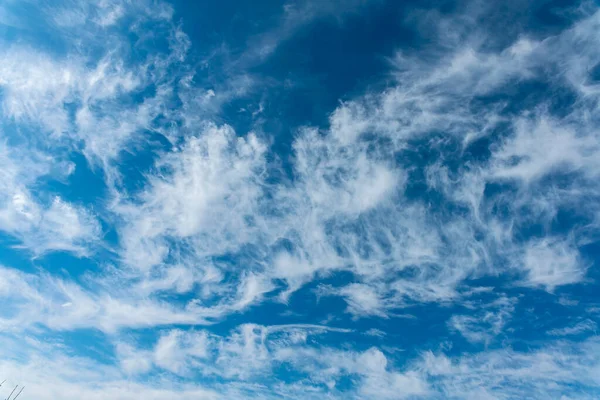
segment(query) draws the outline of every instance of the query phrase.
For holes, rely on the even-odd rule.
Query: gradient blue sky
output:
[[[16,384],[27,386],[20,399],[84,399],[600,399],[600,340],[597,335],[600,312],[600,8],[594,1],[479,1],[302,0],[298,1],[1,0],[0,11],[0,378],[8,380],[0,392],[5,397]]]

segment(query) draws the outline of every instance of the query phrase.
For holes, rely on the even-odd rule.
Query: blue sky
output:
[[[5,0],[0,1],[0,302],[0,378],[8,380],[0,389],[3,397],[17,384],[27,387],[19,399],[107,399],[595,399],[600,397],[599,286],[600,216],[600,9],[593,1],[411,1],[359,0],[242,1],[76,0],[53,1]]]

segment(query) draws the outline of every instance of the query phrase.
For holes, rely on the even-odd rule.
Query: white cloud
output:
[[[33,49],[14,47],[4,51],[5,62],[0,70],[0,84],[4,91],[3,112],[10,118],[29,120],[39,124],[56,138],[70,132],[69,114],[65,104],[81,101],[83,103],[80,113],[86,112],[90,104],[117,96],[121,93],[128,92],[136,88],[140,82],[131,71],[125,71],[119,61],[108,57],[99,61],[95,68],[85,69],[83,59],[72,59],[57,61]]]
[[[576,171],[581,171],[593,179],[600,171],[598,162],[600,147],[600,143],[597,136],[588,134],[578,126],[573,127],[561,126],[560,122],[550,120],[543,115],[539,121],[532,121],[525,119],[520,119],[515,122],[515,136],[511,137],[493,157],[493,166],[491,171],[493,178],[509,178],[518,179],[529,182],[555,172],[559,172],[564,174]]]
[[[381,351],[375,349],[371,349],[360,355],[357,361],[365,370],[365,379],[360,389],[360,393],[367,398],[394,399],[405,398],[427,395],[429,391],[427,384],[418,373],[412,372],[404,374],[386,371],[387,363],[387,359]]]
[[[379,329],[375,328],[371,328],[365,332],[364,333],[365,335],[377,337],[385,337],[386,335],[387,334],[383,331]]]
[[[174,330],[163,336],[161,336],[154,350],[154,357],[156,365],[159,367],[177,374],[186,374],[187,369],[189,368],[186,364],[186,359],[193,358],[207,358],[208,354],[207,344],[208,338],[205,333],[188,333]]]
[[[58,331],[67,331],[83,328],[94,328],[107,333],[113,333],[124,327],[139,328],[173,324],[208,324],[206,318],[220,315],[224,309],[180,308],[163,301],[141,297],[133,297],[123,286],[112,286],[110,292],[100,286],[91,291],[72,281],[60,279],[47,274],[30,274],[2,266],[0,278],[0,297],[14,305],[12,312],[0,318],[0,324],[6,331],[17,331],[30,328],[39,324]],[[103,283],[91,281],[97,285]]]
[[[409,371],[405,373],[391,370],[388,366],[388,360],[380,350],[372,348],[360,353],[328,349],[317,350],[307,348],[303,349],[280,349],[276,354],[276,360],[290,362],[295,368],[309,374],[313,380],[334,388],[338,378],[347,374],[359,376],[357,398],[371,398],[375,396],[382,399],[393,398],[407,398],[429,394],[428,385],[416,371]]]
[[[497,336],[501,334],[505,325],[510,318],[515,306],[516,300],[503,297],[501,297],[489,304],[483,305],[476,307],[481,310],[470,315],[455,315],[447,322],[450,328],[457,331],[469,341],[473,343],[482,343],[488,346]]]
[[[561,296],[558,300],[558,303],[566,307],[576,306],[579,304],[579,300],[573,299],[565,296]]]
[[[547,332],[549,335],[556,336],[562,336],[577,335],[586,332],[591,331],[595,332],[597,328],[597,324],[593,321],[588,319],[577,323],[575,325],[562,328],[558,328],[552,329]]]
[[[34,188],[43,176],[66,178],[73,169],[61,154],[76,150],[82,153],[106,180],[111,197],[99,208],[118,233],[115,265],[87,273],[80,283],[47,273],[0,268],[0,297],[12,309],[0,315],[1,330],[16,334],[41,328],[56,332],[93,328],[115,341],[118,365],[105,365],[86,359],[32,349],[27,359],[3,358],[0,371],[23,380],[36,398],[90,398],[219,398],[344,397],[341,380],[354,382],[351,398],[465,397],[482,398],[552,397],[560,392],[577,395],[574,384],[598,392],[598,343],[591,339],[580,345],[558,344],[529,353],[490,351],[457,359],[427,353],[422,360],[400,368],[378,348],[355,350],[316,345],[316,335],[348,331],[313,325],[264,326],[244,323],[227,336],[183,329],[212,323],[273,298],[291,304],[290,298],[307,283],[341,271],[351,274],[353,282],[321,287],[318,294],[343,297],[352,317],[390,318],[397,309],[424,302],[474,304],[466,300],[470,278],[519,275],[518,284],[551,292],[560,286],[585,282],[588,267],[578,247],[597,236],[597,221],[565,234],[551,231],[558,210],[570,207],[586,218],[598,215],[598,86],[584,69],[598,63],[598,12],[547,39],[521,37],[502,49],[489,45],[488,38],[439,38],[434,50],[394,58],[395,80],[388,89],[343,102],[329,115],[329,128],[303,127],[294,133],[289,171],[283,170],[266,134],[236,132],[228,125],[207,121],[208,109],[249,91],[255,78],[243,75],[222,85],[226,90],[197,88],[184,61],[191,43],[180,28],[171,25],[172,8],[164,4],[103,1],[88,7],[79,3],[51,20],[74,37],[84,31],[106,40],[99,57],[69,48],[64,58],[22,45],[4,48],[0,76],[4,121],[36,133],[17,144],[7,134],[0,151],[0,227],[37,255],[59,249],[86,256],[101,239],[100,223],[90,210]],[[564,115],[554,115],[549,98],[516,115],[501,100],[489,106],[477,106],[481,96],[504,95],[507,87],[523,81],[542,81],[572,92],[575,98]],[[470,341],[489,345],[503,333],[515,304],[503,297],[495,304],[475,304],[471,314],[454,315],[447,324]],[[337,1],[323,5],[307,1],[304,8],[287,7],[282,25],[251,43],[248,65],[263,59],[307,21],[336,12]],[[136,62],[124,61],[132,47],[113,29],[133,16],[133,11],[146,10],[128,30],[140,35],[145,18],[164,19],[169,52]],[[169,144],[158,151],[136,190],[125,189],[119,158],[123,151],[135,153],[147,143],[146,130],[163,136]],[[166,329],[150,347],[125,338],[123,330]],[[141,377],[159,373],[185,380],[198,376],[206,379],[206,387],[159,380],[157,384],[142,384]],[[551,336],[567,336],[594,330],[595,323],[589,320],[547,332]],[[491,141],[483,161],[463,157],[480,138]],[[289,386],[278,381],[274,369],[288,366],[303,377]],[[542,225],[540,237],[524,239],[519,230],[529,224]],[[410,159],[425,147],[436,159]],[[560,174],[574,177],[562,186],[551,181]],[[211,379],[230,380],[230,387],[218,386]],[[506,185],[507,190],[495,194],[493,185]],[[447,20],[439,28],[453,30]]]
[[[376,207],[383,201],[393,195],[394,191],[404,183],[403,171],[394,168],[387,162],[369,157],[366,151],[367,142],[361,142],[357,136],[350,142],[340,141],[334,130],[328,136],[322,136],[316,129],[303,129],[293,144],[296,158],[295,165],[299,178],[299,183],[307,196],[314,210],[323,213],[320,217],[327,218],[336,213],[343,213],[354,214],[366,212]]]
[[[425,353],[423,359],[418,368],[429,376],[432,387],[445,397],[502,399],[527,397],[536,399],[557,398],[563,395],[592,399],[599,389],[600,382],[596,376],[600,366],[596,351],[598,344],[597,340],[593,339],[580,343],[554,343],[527,353],[519,352],[509,349],[490,351],[458,358],[449,358],[443,354],[435,355],[431,352]]]
[[[596,137],[590,129],[578,130],[576,113],[562,121],[547,117],[544,107],[534,110],[534,116],[510,121],[515,130],[499,147],[493,147],[490,162],[479,167],[450,174],[445,166],[429,170],[428,182],[453,200],[469,203],[472,214],[440,215],[428,205],[404,200],[404,189],[414,166],[399,167],[397,155],[412,145],[406,139],[426,137],[431,130],[463,138],[465,147],[509,118],[499,114],[501,106],[484,109],[468,108],[468,100],[497,90],[516,80],[541,78],[540,60],[556,63],[551,53],[584,35],[586,41],[595,16],[545,42],[522,37],[501,51],[483,50],[483,44],[471,41],[468,48],[447,46],[436,62],[422,62],[412,56],[398,56],[396,63],[399,73],[395,87],[341,104],[330,116],[330,129],[320,131],[315,128],[300,129],[294,141],[293,180],[275,184],[267,179],[276,166],[269,163],[268,141],[251,134],[241,137],[226,125],[218,126],[195,116],[201,105],[191,100],[194,91],[186,77],[181,77],[181,111],[167,111],[161,105],[178,81],[166,72],[189,48],[189,42],[179,29],[167,29],[174,41],[171,54],[143,60],[139,66],[125,66],[117,50],[91,63],[84,59],[55,60],[30,49],[14,48],[7,51],[7,60],[0,74],[5,91],[4,112],[18,120],[35,120],[57,137],[65,135],[84,140],[87,157],[101,160],[107,178],[118,182],[119,170],[111,163],[141,129],[146,128],[158,113],[185,123],[183,130],[196,132],[183,142],[170,129],[156,128],[175,144],[173,150],[160,155],[154,169],[145,175],[147,185],[132,198],[116,184],[111,186],[114,199],[108,211],[119,216],[120,255],[133,270],[126,271],[138,295],[165,292],[187,293],[199,286],[206,300],[218,293],[222,300],[215,309],[193,304],[195,312],[217,316],[240,310],[259,302],[283,280],[287,286],[279,298],[285,301],[298,289],[318,275],[344,269],[353,272],[370,292],[341,289],[336,293],[349,299],[349,312],[386,316],[389,309],[404,305],[407,300],[434,301],[459,298],[456,288],[464,278],[491,272],[495,258],[511,258],[511,265],[527,275],[529,283],[548,288],[583,280],[584,270],[579,263],[564,267],[573,273],[542,273],[535,256],[543,246],[532,244],[525,251],[512,239],[513,214],[502,222],[485,212],[494,207],[483,198],[485,183],[501,178],[515,178],[528,184],[565,166],[588,177],[594,177]],[[217,257],[241,257],[240,251],[250,249],[258,254],[244,273],[210,261]],[[149,85],[157,85],[157,95],[141,104],[130,104],[121,110],[122,99]],[[51,233],[61,229],[54,212],[51,208],[46,229]],[[555,199],[546,197],[535,200],[549,210],[558,208]],[[561,142],[561,151],[541,146],[549,136]],[[80,101],[72,122],[64,103]],[[87,221],[84,211],[72,211],[70,221]],[[108,15],[119,7],[109,2],[101,7]],[[76,229],[66,235],[90,237],[86,230]],[[387,145],[375,145],[370,137],[376,133]],[[274,248],[277,241],[286,241],[289,249]],[[388,279],[401,271],[408,279]],[[475,239],[482,227],[487,231],[483,239]],[[521,265],[513,261],[522,253],[526,254]],[[226,275],[233,275],[234,282],[223,283]],[[26,204],[27,197],[17,197],[19,204]],[[571,255],[577,250],[565,248],[564,254]],[[143,72],[151,66],[156,68],[152,74]],[[519,204],[531,204],[532,196]]]
[[[239,246],[250,238],[243,236],[236,239],[236,235],[246,235],[248,228],[245,219],[253,215],[260,195],[261,176],[265,167],[264,155],[265,147],[254,135],[250,135],[245,139],[236,137],[232,129],[226,126],[220,127],[208,125],[199,137],[189,139],[182,150],[168,155],[160,161],[157,167],[173,171],[172,176],[158,176],[150,178],[149,187],[141,195],[142,206],[131,205],[123,209],[125,216],[132,225],[123,236],[128,237],[136,235],[135,240],[154,240],[167,235],[182,239],[193,237],[201,237],[197,244],[200,248],[196,250],[200,255],[227,251],[229,246]]]
[[[389,311],[385,299],[380,298],[381,288],[358,283],[353,283],[339,289],[335,289],[331,287],[320,287],[317,292],[318,296],[340,296],[344,298],[348,306],[346,311],[356,317],[380,317],[387,318]]]
[[[295,363],[294,353],[295,349],[307,349],[310,353],[308,338],[327,333],[342,334],[350,331],[325,326],[300,324],[265,326],[253,324],[245,324],[237,327],[229,336],[223,337],[201,331],[191,331],[171,330],[161,335],[151,350],[134,349],[130,344],[117,343],[117,352],[122,368],[128,373],[147,373],[150,369],[147,363],[151,363],[156,367],[181,376],[218,376],[226,379],[251,382],[262,379],[263,374],[268,374],[281,363]],[[312,371],[318,380],[317,371]],[[340,362],[336,357],[332,362]]]
[[[576,283],[582,281],[585,275],[586,267],[577,250],[567,242],[549,238],[529,243],[525,249],[525,253],[523,259],[523,265],[526,272],[526,279],[523,283],[530,286],[541,286],[549,291],[553,291],[557,286]]]
[[[363,6],[374,0],[346,0],[342,1],[336,0],[319,1],[311,0],[303,0],[295,2],[287,2],[282,6],[278,24],[275,27],[257,35],[253,36],[248,39],[249,45],[239,58],[227,67],[230,69],[235,66],[247,67],[259,64],[264,61],[276,51],[279,46],[294,35],[297,31],[313,22],[326,17],[335,17],[340,20],[346,15],[357,11]]]
[[[381,309],[382,307],[381,300],[375,288],[360,284],[352,284],[341,289],[340,294],[345,297],[345,298],[348,303],[348,311],[355,315],[366,315],[385,316],[385,313]]]
[[[107,395],[112,398],[123,400],[134,399],[140,396],[150,399],[170,398],[195,399],[199,398],[214,399],[224,398],[214,391],[194,385],[183,385],[179,387],[173,383],[160,378],[155,385],[150,385],[133,382],[129,380],[115,367],[103,364],[84,357],[73,357],[63,352],[58,348],[43,344],[43,342],[30,342],[30,346],[24,346],[25,341],[2,337],[2,341],[4,345],[10,344],[12,351],[5,350],[0,363],[0,373],[8,379],[7,384],[18,384],[25,387],[22,397],[32,397],[38,399],[53,399],[57,398],[72,399],[105,399]],[[6,386],[2,386],[3,394],[7,395]],[[22,354],[22,357],[15,357],[15,353]]]
[[[86,255],[92,245],[99,241],[101,230],[100,226],[94,215],[83,207],[71,204],[56,196],[46,201],[36,198],[30,189],[40,177],[53,175],[60,178],[52,169],[51,160],[34,152],[30,154],[3,147],[0,151],[0,167],[2,171],[2,181],[0,185],[0,229],[16,237],[21,241],[23,246],[37,255],[50,251],[70,251],[78,255]],[[58,167],[67,168],[67,176],[73,168],[69,163]]]
[[[0,86],[3,92],[2,107],[4,116],[30,129],[29,143],[47,150],[69,148],[83,153],[91,164],[102,166],[109,185],[119,178],[118,168],[110,164],[146,130],[162,130],[152,126],[154,118],[168,112],[164,106],[174,99],[173,91],[177,78],[168,73],[174,65],[183,62],[189,47],[189,40],[185,34],[171,23],[172,9],[167,3],[146,1],[127,2],[102,0],[93,2],[69,1],[69,7],[46,5],[40,7],[40,16],[48,19],[48,26],[40,25],[39,29],[57,29],[51,33],[64,41],[67,55],[59,55],[41,51],[25,41],[5,47],[2,53],[4,62],[0,69]],[[133,61],[127,58],[139,47],[144,47],[147,33],[138,31],[149,20],[168,36],[169,50],[164,52],[154,52]],[[128,13],[134,16],[133,22],[128,20],[130,32],[140,38],[134,43],[128,42],[117,27],[121,18]],[[140,93],[151,88],[154,94],[139,97]]]
[[[556,342],[526,353],[509,350],[497,350],[451,358],[440,353],[427,352],[413,361],[402,371],[395,369],[380,350],[372,348],[359,352],[327,348],[314,348],[305,344],[294,344],[283,337],[269,340],[269,327],[247,326],[226,338],[211,338],[223,342],[215,348],[224,357],[215,364],[209,362],[195,371],[209,377],[215,373],[228,373],[230,367],[238,370],[223,385],[209,378],[203,385],[180,383],[169,380],[167,376],[155,376],[143,385],[127,379],[132,364],[121,364],[122,369],[96,362],[84,357],[69,356],[58,347],[34,339],[18,340],[14,337],[2,335],[3,355],[0,370],[12,383],[17,382],[27,388],[27,395],[42,399],[51,399],[59,395],[66,399],[85,398],[99,399],[108,394],[123,400],[137,398],[142,395],[152,399],[163,397],[220,399],[257,397],[267,399],[284,397],[314,399],[324,396],[334,398],[417,398],[421,397],[498,398],[530,397],[539,399],[564,395],[591,399],[600,388],[597,372],[600,366],[597,354],[598,341],[593,338],[579,344]],[[255,380],[271,365],[276,366],[283,362],[297,373],[309,375],[310,381],[301,379],[292,383],[274,383],[266,388]],[[157,345],[164,356],[172,357],[180,353],[183,347]],[[336,383],[341,377],[352,378],[354,385],[337,391]],[[205,336],[193,334],[185,337],[199,339],[199,343],[205,343]],[[152,352],[141,353],[136,353],[143,359],[152,359]],[[164,335],[170,341],[175,337],[181,338],[182,333]],[[197,350],[188,348],[190,361]],[[203,349],[198,360],[202,360],[205,354]]]
[[[124,373],[128,375],[133,375],[146,373],[150,371],[153,367],[152,352],[148,351],[143,351],[132,346],[126,343],[117,343],[114,348],[119,359],[119,364]]]

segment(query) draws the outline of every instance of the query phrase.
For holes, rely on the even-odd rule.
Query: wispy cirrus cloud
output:
[[[579,398],[593,398],[598,392],[598,379],[594,376],[599,364],[593,353],[587,353],[598,345],[596,340],[592,339],[577,345],[557,342],[529,353],[521,353],[511,350],[493,351],[457,359],[453,359],[431,353],[424,354],[421,366],[431,377],[433,384],[444,396],[467,398],[508,398],[521,396],[525,393],[536,398],[552,397],[561,395]]]
[[[479,306],[480,311],[470,314],[464,315],[454,314],[448,322],[449,327],[458,332],[470,342],[475,343],[483,343],[489,345],[497,335],[501,334],[507,322],[510,318],[515,309],[516,299],[512,299],[504,297],[500,297],[491,303]]]
[[[48,175],[61,179],[71,174],[73,165],[67,162],[53,164],[50,158],[41,153],[12,149],[5,142],[0,149],[0,166],[2,173],[0,204],[0,230],[17,238],[20,246],[25,247],[35,255],[39,255],[49,251],[69,251],[81,255],[87,254],[100,241],[101,227],[93,213],[83,207],[69,203],[57,196],[42,198],[30,190],[39,178]]]
[[[596,331],[597,327],[596,323],[591,320],[586,320],[579,322],[575,325],[562,328],[556,328],[546,332],[550,335],[555,336],[565,336],[576,335],[590,331]]]
[[[330,348],[315,348],[292,333],[305,331],[315,333],[316,327],[280,327],[273,331],[268,327],[246,326],[226,337],[211,337],[207,347],[207,335],[201,332],[189,334],[172,331],[161,337],[152,351],[129,353],[119,350],[123,370],[98,363],[86,357],[73,358],[36,340],[29,340],[26,350],[19,344],[19,359],[4,357],[2,370],[15,369],[21,372],[9,374],[12,379],[18,379],[27,386],[29,391],[44,399],[60,394],[68,399],[83,395],[100,398],[107,393],[124,399],[132,397],[135,390],[152,398],[177,395],[183,398],[198,396],[215,399],[252,397],[275,398],[282,396],[293,398],[317,398],[327,393],[334,398],[410,398],[414,397],[505,398],[527,396],[538,398],[560,394],[582,398],[593,398],[600,386],[595,373],[599,365],[594,353],[598,343],[592,338],[577,345],[556,341],[529,353],[511,350],[490,351],[479,354],[450,357],[441,353],[426,352],[403,370],[395,369],[381,350],[373,348],[360,352]],[[190,373],[206,375],[202,384],[175,383],[163,375],[155,378],[152,385],[142,385],[127,381],[124,375],[133,372],[131,362],[141,363],[146,357],[169,373],[182,374]],[[295,384],[271,382],[268,388],[261,384],[261,375],[283,364],[309,378]],[[344,378],[353,377],[354,383],[351,387],[337,386]],[[227,380],[223,383],[210,377],[221,374]],[[3,337],[3,342],[15,344],[14,339]],[[276,338],[269,338],[270,333],[280,332]],[[42,351],[51,351],[51,359]],[[137,374],[148,370],[137,368]],[[216,365],[209,361],[216,357]],[[184,364],[188,370],[181,369]]]
[[[501,41],[478,21],[483,14],[492,18],[494,7],[472,2],[450,14],[416,13],[406,20],[429,44],[401,50],[390,58],[390,81],[385,89],[373,89],[340,102],[323,126],[292,126],[289,153],[282,153],[268,131],[244,132],[214,116],[252,87],[249,71],[277,51],[278,45],[320,17],[367,8],[364,2],[288,5],[277,27],[253,38],[225,80],[209,89],[188,57],[194,45],[175,19],[175,9],[166,3],[100,1],[41,7],[42,28],[61,38],[65,48],[55,53],[29,39],[4,47],[0,78],[2,108],[0,160],[0,229],[41,260],[54,250],[86,258],[95,266],[76,278],[57,273],[56,266],[27,270],[9,265],[0,269],[0,298],[11,307],[0,314],[7,349],[19,349],[14,356],[6,353],[0,371],[26,383],[36,398],[103,398],[340,398],[439,398],[590,397],[599,394],[597,340],[548,342],[526,352],[501,347],[514,335],[506,326],[516,321],[529,296],[558,296],[580,284],[594,284],[591,248],[598,236],[598,80],[592,72],[600,62],[597,50],[600,13],[593,7],[579,7],[568,25],[541,35],[511,32]],[[419,306],[446,310],[423,350],[404,359],[372,344],[369,340],[394,341],[399,335],[386,333],[405,312],[429,313]],[[44,331],[63,335],[94,331],[114,345],[103,362],[38,341]],[[265,315],[252,314],[260,306],[294,310],[299,304],[331,307],[331,326],[308,323],[264,324]],[[89,189],[70,180],[79,167],[106,186],[104,194],[88,205],[46,183],[54,179],[78,191]],[[545,328],[548,336],[586,337],[595,332],[596,322],[588,315],[574,326]],[[453,354],[449,344],[459,333],[477,353]],[[519,91],[527,84],[538,88],[528,97]],[[83,155],[86,164],[72,162],[73,154]],[[0,12],[10,22],[18,10]],[[101,246],[107,257],[94,257]]]

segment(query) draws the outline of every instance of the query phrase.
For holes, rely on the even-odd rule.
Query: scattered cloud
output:
[[[366,1],[306,1],[285,6],[275,27],[252,37],[215,87],[203,87],[211,78],[189,58],[197,44],[185,32],[173,7],[161,1],[98,1],[42,5],[30,18],[40,18],[40,24],[23,24],[22,4],[8,1],[0,7],[0,25],[22,33],[36,25],[57,44],[52,50],[31,35],[3,46],[0,70],[0,229],[13,251],[27,250],[31,266],[7,255],[0,270],[0,299],[9,306],[0,312],[2,351],[0,374],[27,386],[29,395],[38,398],[265,398],[557,398],[561,396],[592,399],[600,393],[597,326],[591,315],[583,315],[575,325],[544,325],[548,340],[526,351],[512,349],[508,322],[516,324],[531,295],[592,315],[596,307],[579,298],[575,289],[594,284],[594,246],[598,239],[600,149],[598,80],[600,11],[585,4],[573,11],[569,23],[540,35],[512,30],[499,40],[481,24],[493,7],[474,1],[443,16],[438,12],[415,12],[402,22],[427,39],[419,46],[404,46],[389,58],[389,81],[339,102],[322,125],[289,126],[288,150],[284,152],[267,130],[244,132],[227,113],[227,107],[254,90],[258,81],[251,71],[270,57],[278,46],[318,20],[366,10]],[[417,358],[402,359],[384,344],[398,337],[383,329],[411,312],[417,324],[424,306],[443,315],[429,341],[414,348]],[[74,346],[43,342],[44,335],[74,336],[94,332],[112,345],[101,360]],[[93,266],[75,277],[62,275],[47,255],[54,252],[84,258]],[[93,201],[77,199],[73,192],[88,192],[87,178],[103,183],[105,192]],[[330,315],[341,326],[317,325],[302,318],[315,312]],[[483,347],[476,353],[457,351],[440,340],[465,342]],[[274,315],[285,318],[270,325],[264,321]],[[257,112],[269,118],[262,99]]]
[[[448,323],[449,327],[458,332],[470,342],[475,343],[483,343],[487,346],[497,336],[502,333],[504,327],[510,318],[517,300],[501,297],[490,304],[480,306],[481,311],[470,315],[453,315]]]
[[[581,281],[585,274],[585,267],[579,257],[577,251],[565,243],[557,242],[550,239],[546,239],[539,242],[530,244],[525,250],[524,265],[527,272],[527,280],[525,284],[535,286],[542,286],[551,291],[557,286],[567,284],[575,283]]]
[[[556,328],[546,332],[550,335],[555,336],[564,336],[577,335],[589,331],[596,331],[597,327],[596,322],[589,320],[578,322],[578,323],[572,326],[563,328]]]

